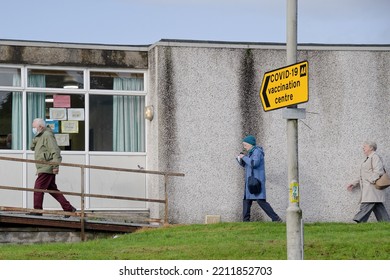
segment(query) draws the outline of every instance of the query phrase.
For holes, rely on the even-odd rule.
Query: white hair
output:
[[[377,150],[377,144],[375,142],[371,141],[365,141],[364,144],[369,146],[370,147],[375,151]]]
[[[44,127],[46,126],[45,121],[41,118],[37,118],[33,120],[33,123],[37,123],[39,125],[37,126]]]

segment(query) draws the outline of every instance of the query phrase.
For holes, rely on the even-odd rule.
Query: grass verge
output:
[[[0,245],[0,259],[5,260],[283,260],[287,260],[286,243],[286,227],[285,223],[254,222],[252,223],[223,223],[208,225],[174,225],[156,229],[143,229],[131,234],[120,235],[116,238],[99,239],[80,243],[59,243],[16,245]],[[334,223],[314,223],[304,225],[304,259],[311,260],[390,260],[390,223],[374,223],[356,224]]]

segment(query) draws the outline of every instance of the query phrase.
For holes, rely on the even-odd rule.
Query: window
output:
[[[115,72],[97,72],[91,71],[90,76],[90,89],[110,90],[144,91],[144,73],[137,73]]]
[[[61,149],[66,150],[81,151],[85,150],[85,132],[84,109],[84,95],[78,94],[53,94],[49,93],[27,92],[27,128],[26,135],[28,136],[27,143],[27,149],[30,147],[33,136],[31,129],[31,124],[35,118],[41,118],[45,120],[46,124],[50,126],[54,134]],[[78,112],[77,116],[74,112]]]
[[[72,151],[93,151],[126,152],[145,152],[145,122],[144,118],[145,96],[145,73],[126,71],[74,69],[50,69],[46,67],[35,67],[0,67],[0,85],[4,90],[0,92],[0,149],[29,150],[33,136],[31,125],[35,118],[43,118],[52,130],[61,149]],[[84,86],[84,82],[88,83],[90,88]],[[9,87],[18,87],[15,91]],[[84,134],[87,130],[88,137]]]
[[[0,91],[0,149],[14,149],[18,150],[22,148],[22,122],[21,115],[19,116],[13,113],[14,110],[21,110],[22,106],[22,92],[14,92]]]
[[[71,89],[80,89],[84,88],[83,81],[83,71],[65,70],[57,70],[35,69],[28,69],[28,87],[58,88]]]
[[[144,118],[145,96],[139,96],[95,95],[91,95],[89,99],[90,103],[89,117],[90,123],[90,131],[89,135],[90,141],[89,151],[106,151],[129,152],[145,152],[145,122]]]
[[[22,149],[22,104],[23,106],[22,99],[23,93],[19,91],[0,91],[0,149],[11,149],[18,150]],[[0,86],[5,87],[22,87],[21,78],[21,68],[11,67],[0,67]],[[16,111],[16,114],[12,113]]]
[[[4,67],[0,68],[0,86],[15,86],[20,87],[21,85],[21,69]]]
[[[90,122],[90,143],[89,150],[94,151],[140,152],[145,152],[145,125],[144,117],[145,97],[142,95],[138,96],[132,95],[90,95],[90,112],[89,116]],[[144,73],[90,71],[90,88],[95,89],[117,91],[125,91],[129,93],[136,91],[144,91]]]

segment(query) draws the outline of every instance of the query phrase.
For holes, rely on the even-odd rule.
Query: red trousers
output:
[[[51,190],[59,191],[55,182],[55,174],[41,173],[39,173],[37,178],[35,182],[34,189]],[[62,209],[65,211],[72,211],[73,207],[70,203],[64,196],[63,194],[55,193],[50,193],[50,195],[56,199],[61,205]],[[44,193],[42,192],[34,192],[34,209],[43,209],[43,205]]]

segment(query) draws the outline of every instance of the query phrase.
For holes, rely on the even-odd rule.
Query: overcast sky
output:
[[[269,42],[286,43],[286,0],[11,0],[1,0],[0,39],[5,39],[62,42],[132,45],[150,45],[162,39],[178,39],[247,42]],[[355,44],[390,44],[390,0],[298,0],[298,43]]]

